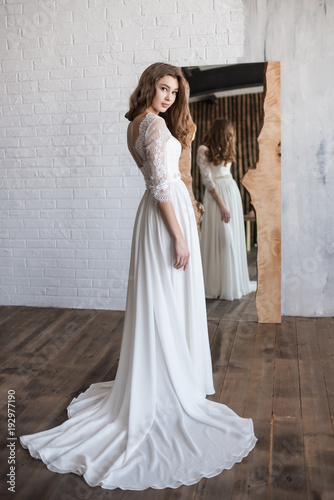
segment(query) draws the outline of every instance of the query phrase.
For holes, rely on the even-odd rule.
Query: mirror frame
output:
[[[257,253],[257,262],[258,280],[256,296],[256,306],[258,318],[258,323],[281,323],[281,149],[280,62],[275,61],[265,63],[264,82],[263,125],[258,138],[258,160],[254,169],[250,169],[242,179],[242,183],[249,192],[251,197],[251,201],[256,211],[258,248]]]

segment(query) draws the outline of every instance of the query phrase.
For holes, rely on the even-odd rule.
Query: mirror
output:
[[[218,66],[209,66],[182,68],[184,74],[190,85],[190,110],[197,129],[192,148],[192,165],[193,189],[196,200],[202,201],[204,189],[200,179],[199,167],[196,163],[196,153],[206,131],[215,118],[222,117],[228,118],[234,125],[236,131],[237,155],[236,161],[232,166],[231,171],[240,191],[242,201],[245,224],[249,266],[250,280],[257,280],[257,269],[261,275],[262,266],[256,266],[259,262],[257,253],[258,233],[257,223],[255,215],[257,211],[250,202],[254,202],[245,186],[250,189],[247,183],[243,184],[249,173],[255,169],[258,160],[261,155],[257,140],[263,127],[264,113],[264,76],[270,63],[255,63]],[[257,293],[257,309],[259,322],[280,322],[280,291],[269,289],[268,283],[264,287],[263,272],[260,280],[259,293]],[[268,301],[260,307],[258,303],[258,295],[270,297],[271,303],[268,308]],[[278,243],[276,230],[275,239],[276,265],[280,275],[280,263],[277,258]],[[270,242],[263,241],[262,246],[266,254],[268,245],[272,246]],[[262,184],[261,189],[264,194],[266,190],[266,185]],[[273,316],[273,308],[274,303],[275,314]],[[279,319],[277,313],[279,305]]]

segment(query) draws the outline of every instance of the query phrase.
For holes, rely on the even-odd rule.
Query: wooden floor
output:
[[[216,394],[212,399],[228,405],[241,416],[253,418],[258,442],[254,450],[240,464],[214,478],[201,480],[198,484],[173,490],[147,490],[143,492],[111,491],[89,487],[80,476],[72,474],[62,475],[48,471],[43,463],[32,458],[16,441],[16,491],[14,495],[7,491],[6,476],[9,471],[6,425],[2,435],[1,498],[14,498],[18,500],[82,500],[86,499],[141,500],[242,500],[246,499],[329,500],[334,498],[334,442],[333,431],[334,395],[334,318],[309,319],[284,317],[281,325],[269,324],[257,324],[253,295],[232,302],[209,300],[207,304],[210,338]],[[70,401],[92,383],[114,378],[118,361],[124,313],[117,311],[78,310],[19,307],[1,307],[0,312],[1,348],[1,411],[2,425],[6,422],[8,390],[16,390],[16,436],[56,426],[66,419],[65,410]]]

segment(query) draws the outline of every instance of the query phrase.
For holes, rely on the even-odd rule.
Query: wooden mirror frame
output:
[[[259,323],[281,323],[281,120],[280,97],[280,62],[269,62],[265,64],[264,81],[263,125],[258,138],[258,160],[254,169],[250,169],[242,179],[242,183],[249,192],[251,197],[251,201],[256,211],[258,248],[257,259],[258,282],[256,296],[256,306]]]

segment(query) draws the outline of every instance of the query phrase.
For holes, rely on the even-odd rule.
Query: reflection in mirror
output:
[[[257,138],[261,128],[263,104],[263,83],[264,63],[256,63],[254,64],[244,64],[217,66],[209,66],[182,68],[184,74],[190,85],[190,111],[197,128],[192,148],[192,165],[193,187],[195,198],[202,203],[204,199],[204,188],[201,176],[197,154],[205,136],[214,120],[218,118],[224,118],[230,121],[235,132],[236,145],[235,156],[231,166],[231,172],[241,196],[241,218],[240,231],[246,232],[246,242],[242,242],[243,247],[247,247],[248,268],[250,280],[256,281],[257,277],[256,255],[257,251],[257,235],[255,211],[248,192],[241,183],[242,179],[249,168],[254,168],[257,158]],[[205,246],[203,242],[203,236],[209,237],[206,218],[201,244],[202,250]],[[221,297],[230,300],[241,297],[235,296],[230,297],[223,293]],[[203,217],[207,217],[211,210],[207,204],[210,197],[206,196],[207,214]],[[242,295],[249,293],[244,284]],[[228,237],[227,225],[225,233]],[[206,294],[210,298],[210,291]],[[206,257],[203,261],[205,267]],[[231,217],[236,214],[231,213]]]

